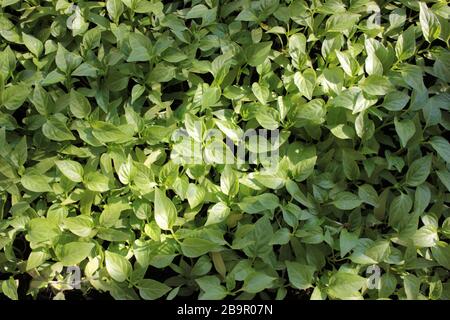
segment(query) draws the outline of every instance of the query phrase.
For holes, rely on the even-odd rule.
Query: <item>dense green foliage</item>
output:
[[[127,0],[87,1],[45,0],[0,0],[0,292],[10,299],[47,296],[61,300],[72,287],[66,267],[80,266],[82,292],[106,292],[116,299],[172,299],[178,296],[205,299],[281,299],[288,298],[309,299],[450,299],[450,192],[450,145],[444,136],[450,127],[449,106],[450,53],[448,49],[450,8],[445,1],[298,0],[197,0],[193,1]],[[215,127],[238,146],[249,129],[279,130],[279,144],[269,147],[279,152],[276,166],[260,163],[177,162],[191,143],[201,143],[199,155],[214,161],[216,148],[226,144],[204,134]],[[377,288],[370,285],[369,277],[368,268],[381,272]],[[185,127],[189,138],[179,141],[172,134]],[[254,143],[246,141],[245,150],[255,151]]]

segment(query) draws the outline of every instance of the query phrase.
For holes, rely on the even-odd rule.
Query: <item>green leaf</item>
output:
[[[27,139],[26,137],[22,137],[16,145],[10,155],[11,162],[12,161],[13,161],[15,165],[19,167],[24,165],[28,158]]]
[[[291,234],[287,228],[283,228],[278,230],[273,234],[273,236],[270,242],[271,245],[283,245],[289,243],[291,236]]]
[[[119,220],[121,212],[129,208],[129,206],[123,201],[118,201],[114,201],[113,203],[109,203],[105,206],[103,211],[100,216],[99,221],[102,226],[107,227],[113,227]]]
[[[449,192],[450,190],[450,172],[447,170],[440,170],[435,173],[438,175],[439,179],[442,182]]]
[[[378,96],[385,95],[390,91],[394,88],[393,87],[389,80],[386,77],[374,74],[369,76],[364,80],[362,81],[360,85],[363,91],[368,94]]]
[[[359,290],[366,284],[366,280],[359,275],[342,271],[338,271],[331,276],[328,287],[327,292],[332,298],[343,299],[352,299],[359,298],[361,295]]]
[[[429,141],[432,146],[436,151],[441,158],[444,159],[445,162],[450,163],[450,143],[444,138],[440,136],[433,136]]]
[[[439,239],[438,237],[437,230],[434,226],[430,225],[426,225],[416,231],[412,238],[413,242],[415,246],[420,248],[425,247],[433,247]]]
[[[20,1],[21,0],[4,0],[2,3],[2,7],[5,8],[8,6],[12,5]]]
[[[41,41],[33,36],[28,34],[23,33],[22,36],[24,43],[27,48],[32,54],[38,58],[42,54],[44,47]]]
[[[293,66],[297,68],[297,69],[301,69],[302,65],[305,63],[306,57],[306,42],[307,40],[305,36],[301,33],[296,33],[289,37],[288,44],[289,54],[292,59]]]
[[[121,164],[118,171],[117,171],[120,182],[125,185],[129,184],[131,180],[135,177],[135,167],[133,166],[133,162],[131,158],[132,157],[128,157],[127,161]]]
[[[58,70],[54,70],[47,74],[47,75],[40,85],[45,86],[64,82],[65,78],[66,79],[64,74]]]
[[[47,260],[48,256],[48,254],[44,251],[32,251],[29,256],[27,262],[26,267],[26,271],[28,271],[38,267]]]
[[[273,41],[267,41],[265,42],[264,42],[253,44],[246,46],[244,50],[247,63],[251,66],[255,67],[262,64],[268,57],[271,50],[272,42]]]
[[[431,248],[431,249],[433,256],[439,264],[440,265],[447,269],[450,269],[450,246],[447,244],[443,245],[438,245]]]
[[[12,300],[19,300],[17,291],[18,289],[18,284],[17,286],[18,280],[14,280],[14,278],[13,277],[9,277],[7,280],[3,280],[1,285],[2,293]]]
[[[345,229],[343,229],[340,234],[339,242],[340,246],[340,254],[342,258],[359,244],[359,238],[357,234],[349,232]]]
[[[391,273],[386,273],[381,276],[380,283],[380,297],[387,298],[391,296],[394,292],[396,288],[397,284],[397,280],[395,276]]]
[[[303,73],[297,71],[294,75],[294,82],[297,87],[298,88],[300,93],[305,97],[310,100],[312,99],[314,90],[316,85],[316,74],[314,70],[314,69],[309,68],[305,70],[304,69]]]
[[[107,122],[97,121],[92,124],[92,133],[95,138],[99,141],[103,143],[125,143],[133,140],[134,131],[131,126],[127,125],[123,125],[117,126]]]
[[[49,185],[49,179],[46,177],[42,175],[34,174],[28,174],[23,176],[22,176],[21,180],[20,180],[23,187],[28,190],[34,192],[50,192],[54,189]]]
[[[198,238],[186,238],[181,244],[181,250],[184,256],[191,258],[195,258],[203,255],[218,248],[217,244],[209,240]]]
[[[171,230],[176,220],[177,216],[177,211],[175,206],[170,199],[166,196],[164,192],[163,192],[157,188],[155,190],[155,197],[154,201],[155,207],[155,220],[159,227],[164,230]]]
[[[279,126],[279,116],[278,112],[274,109],[267,107],[265,107],[261,106],[260,110],[256,115],[256,119],[261,126],[265,129],[272,130],[276,130]],[[255,139],[255,143],[250,143],[249,150],[251,150],[251,148],[257,148],[256,144],[257,144]],[[263,140],[258,138],[258,146],[264,144],[261,142],[265,140]]]
[[[195,280],[199,286],[204,292],[199,296],[199,300],[220,300],[226,297],[228,292],[224,286],[220,285],[220,279],[215,276],[205,276]]]
[[[152,70],[149,74],[147,79],[147,83],[160,82],[167,82],[173,79],[175,75],[175,68],[172,66],[168,64],[164,63],[158,63]]]
[[[289,280],[292,285],[296,288],[300,290],[304,290],[308,288],[312,287],[312,281],[315,270],[315,267],[308,265],[302,264],[297,262],[285,261],[288,273]]]
[[[359,67],[359,65],[355,58],[351,56],[348,52],[344,52],[336,51],[336,55],[342,68],[347,75],[351,77],[355,75],[358,71]]]
[[[206,193],[203,187],[193,184],[189,184],[186,194],[189,204],[191,208],[194,208],[203,203],[205,196]]]
[[[236,18],[237,21],[252,21],[254,22],[258,21],[258,18],[254,12],[250,9],[245,9],[241,11]]]
[[[141,85],[137,84],[134,86],[133,86],[131,94],[131,103],[133,104],[138,98],[142,96],[142,95],[145,91],[145,87]]]
[[[394,91],[387,93],[384,99],[383,103],[383,107],[390,111],[399,111],[403,109],[407,104],[410,98],[405,92],[401,91]]]
[[[212,265],[210,258],[206,256],[201,256],[203,257],[199,258],[193,267],[191,273],[191,275],[196,276],[201,276],[206,274],[211,271]],[[214,257],[221,256],[219,252],[218,252],[210,254],[213,261],[217,261],[219,260],[214,260]]]
[[[88,237],[91,233],[94,226],[94,222],[93,222],[92,218],[91,218],[87,216],[81,215],[79,216],[73,217],[69,217],[65,219],[64,220],[64,224],[66,228],[67,228],[73,233],[78,236],[83,237]]]
[[[98,74],[99,69],[88,63],[82,63],[72,72],[72,76],[83,77],[87,77],[96,78]]]
[[[321,83],[326,93],[333,94],[333,95],[338,94],[342,91],[342,89],[344,82],[344,73],[341,68],[335,67],[331,67],[333,68],[327,68],[323,70],[323,73],[321,79]]]
[[[262,212],[266,210],[273,210],[279,206],[279,200],[277,196],[269,193],[267,193],[256,196],[245,197],[238,205],[244,212],[253,214]]]
[[[57,66],[63,73],[68,74],[69,74],[74,70],[81,64],[82,60],[82,58],[78,55],[69,51],[60,43],[58,43],[58,46],[55,58],[55,61]]]
[[[354,194],[350,192],[344,191],[336,195],[336,197],[332,203],[339,209],[344,210],[350,210],[354,209],[362,204],[363,201],[357,196]]]
[[[340,139],[353,139],[355,136],[355,130],[351,127],[347,125],[341,124],[335,126],[330,128],[331,133],[335,136]]]
[[[134,6],[134,11],[137,13],[156,13],[154,14],[162,13],[163,6],[162,3],[158,2],[153,3],[149,1],[138,1],[135,7]]]
[[[204,109],[214,105],[219,101],[221,94],[220,88],[216,87],[211,87],[207,86],[203,88],[203,94],[201,100],[201,105]]]
[[[423,183],[428,177],[430,173],[432,160],[432,155],[430,154],[414,161],[413,161],[408,170],[406,174],[406,184],[409,186],[417,186]]]
[[[42,132],[48,139],[61,142],[62,141],[72,140],[76,140],[75,136],[72,133],[68,128],[66,124],[62,119],[51,116],[47,121],[42,127]]]
[[[419,2],[420,12],[419,17],[420,25],[423,34],[426,40],[431,43],[433,40],[438,38],[441,31],[441,26],[439,21],[433,11],[428,8],[425,2]]]
[[[85,174],[83,182],[87,189],[88,189],[95,192],[105,192],[109,190],[110,189],[109,184],[109,178],[104,175],[98,172],[90,172],[86,174]]]
[[[303,205],[309,208],[315,207],[314,206],[314,205],[310,199],[303,193],[295,182],[289,179],[286,183],[286,188],[289,194],[297,201]]]
[[[371,244],[371,246],[365,251],[365,255],[370,258],[379,263],[386,259],[390,252],[390,242],[385,240],[378,240]]]
[[[343,170],[346,177],[350,180],[356,180],[358,179],[360,175],[360,171],[356,161],[351,158],[344,151],[343,156]]]
[[[398,228],[401,222],[405,221],[408,217],[408,213],[411,211],[413,203],[411,199],[407,194],[401,193],[400,195],[393,199],[389,208],[389,225],[393,227]]]
[[[74,116],[80,119],[86,118],[90,113],[91,111],[91,106],[87,98],[78,92],[72,89],[70,93],[70,110]]]
[[[322,99],[315,99],[305,104],[303,104],[297,107],[296,112],[296,117],[300,119],[306,119],[313,122],[314,123],[321,123],[323,122],[326,111],[324,107],[325,103]]]
[[[83,180],[84,171],[82,165],[77,162],[70,160],[59,160],[61,161],[56,161],[55,163],[58,168],[64,175],[65,176],[72,181],[77,182],[82,182]]]
[[[150,54],[152,45],[150,39],[139,33],[131,33],[129,37],[129,42],[131,50],[126,62],[143,62],[148,61],[152,58]]]
[[[261,126],[265,129],[272,130],[276,130],[279,126],[279,117],[278,113],[274,109],[267,107],[265,107],[261,106],[261,110],[256,114],[256,119]],[[262,144],[263,140],[258,138],[258,144]],[[254,145],[253,146],[249,146],[249,150],[251,147],[256,148],[256,146]],[[253,143],[256,144],[256,140],[255,143]]]
[[[145,300],[155,300],[160,298],[166,294],[171,290],[171,288],[163,283],[160,282],[152,279],[143,279],[138,282],[137,287],[139,289],[139,293],[141,297]]]
[[[416,131],[415,125],[413,121],[408,119],[407,120],[399,121],[397,117],[395,117],[394,120],[395,129],[400,139],[401,145],[404,149],[405,148],[407,143],[414,135]]]
[[[353,28],[357,23],[356,23],[359,19],[360,16],[358,14],[346,13],[337,13],[332,15],[328,20],[327,18],[325,29],[328,32],[335,32],[342,33],[349,32],[349,30]]]
[[[420,288],[420,279],[415,276],[416,275],[410,274],[408,274],[404,276],[404,289],[408,300],[414,300],[418,299],[419,292]]]
[[[239,188],[239,182],[236,173],[235,173],[230,165],[225,165],[224,169],[220,177],[220,187],[222,192],[227,195],[231,197],[235,196],[238,192]]]
[[[186,15],[185,19],[189,19],[202,18],[206,15],[208,11],[208,7],[202,4],[198,4],[198,5],[193,6]]]
[[[191,113],[186,113],[185,116],[185,126],[188,133],[190,137],[192,137],[195,141],[200,143],[203,141],[204,127],[202,120],[199,118],[190,114]]]
[[[268,88],[264,86],[261,86],[259,83],[255,82],[252,85],[252,91],[255,96],[261,104],[266,105],[267,103],[267,99],[269,98],[270,92]]]
[[[131,274],[132,270],[132,266],[128,259],[119,254],[109,251],[105,251],[105,263],[106,269],[108,273],[115,281],[119,282],[123,282],[128,279]]]
[[[9,110],[15,110],[22,106],[25,101],[29,95],[31,90],[30,87],[24,84],[13,85],[8,87],[0,92],[2,94],[0,100],[2,104]]]
[[[121,0],[107,0],[106,3],[106,7],[109,15],[113,21],[117,24],[118,24],[121,15],[122,15],[124,8]]]
[[[367,58],[365,62],[365,69],[368,75],[383,75],[383,66],[381,62],[375,53],[369,53]]]
[[[364,202],[373,206],[373,207],[377,207],[379,202],[379,198],[377,193],[375,189],[372,185],[368,184],[363,184],[365,185],[358,186],[358,197]]]
[[[76,265],[88,257],[95,245],[93,243],[81,242],[72,242],[62,245],[58,245],[56,248],[56,253],[59,260],[64,266],[71,266]]]
[[[414,27],[409,27],[406,31],[399,35],[398,41],[396,42],[395,49],[396,55],[399,60],[406,60],[413,56],[415,52],[416,48],[415,31]]]
[[[251,273],[244,279],[244,283],[242,289],[242,290],[249,293],[257,293],[273,286],[273,283],[276,278],[270,276],[262,272],[256,271]]]
[[[417,212],[421,213],[425,212],[426,207],[429,205],[431,198],[431,192],[429,187],[425,184],[420,184],[416,189],[416,191],[414,197],[414,211]]]
[[[38,243],[39,242],[43,242],[53,240],[60,235],[61,232],[56,222],[52,220],[43,218],[34,218],[29,223],[29,231],[28,235],[30,241]]]
[[[46,116],[51,113],[54,112],[54,106],[55,108],[54,102],[52,98],[48,92],[41,86],[40,85],[36,85],[34,89],[32,98],[30,98],[30,100],[34,105],[37,111],[42,115]]]
[[[208,217],[206,222],[205,225],[206,226],[223,222],[228,216],[230,213],[230,209],[225,203],[221,202],[219,202],[211,207],[208,211]]]

